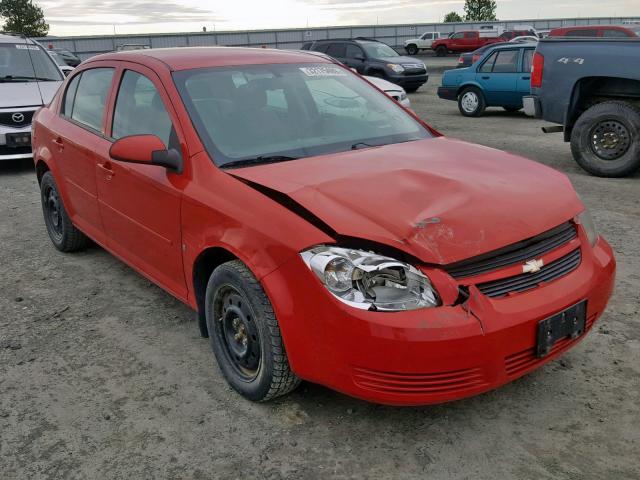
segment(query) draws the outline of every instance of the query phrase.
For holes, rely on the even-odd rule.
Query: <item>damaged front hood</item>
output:
[[[317,217],[340,236],[361,238],[398,248],[428,263],[449,264],[494,250],[546,231],[570,219],[584,209],[565,175],[539,164],[498,150],[439,137],[430,139],[247,168],[228,170],[232,175],[285,195]]]

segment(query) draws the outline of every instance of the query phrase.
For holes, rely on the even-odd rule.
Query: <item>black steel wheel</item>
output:
[[[279,326],[271,304],[262,287],[247,267],[239,259],[222,264],[214,270],[207,285],[205,314],[211,343],[218,365],[226,380],[235,390],[252,401],[267,401],[290,392],[297,387],[300,381],[290,368]]]
[[[72,223],[64,205],[55,181],[51,172],[46,172],[42,177],[40,186],[41,190],[41,200],[45,225],[50,238],[54,246],[59,250],[63,252],[71,252],[80,250],[86,247],[88,240],[86,236],[78,229]]]
[[[640,110],[628,103],[620,101],[609,101],[594,105],[584,112],[577,120],[571,133],[571,149],[575,160],[582,168],[593,175],[605,177],[621,177],[633,174],[640,168]]]
[[[419,51],[417,45],[413,44],[408,44],[405,49],[408,55],[416,55]]]

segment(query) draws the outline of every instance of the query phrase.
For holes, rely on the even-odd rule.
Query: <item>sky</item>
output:
[[[34,0],[44,11],[46,20],[50,25],[50,35],[90,35],[168,32],[201,31],[203,26],[209,31],[275,28],[312,27],[340,25],[414,23],[440,22],[447,12],[454,11],[463,14],[464,0],[220,0],[216,1],[190,0],[109,0],[105,1],[83,0]],[[500,20],[608,16],[640,16],[640,0],[497,0],[497,16]]]

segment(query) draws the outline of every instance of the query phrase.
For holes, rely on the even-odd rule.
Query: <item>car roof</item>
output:
[[[150,65],[160,62],[171,71],[175,71],[199,68],[246,65],[273,64],[320,63],[333,63],[329,59],[310,54],[308,51],[281,50],[271,49],[239,47],[186,47],[159,49],[150,49],[114,52],[95,56],[84,62],[89,63],[100,61],[127,61]]]
[[[37,43],[23,36],[16,34],[6,33],[2,32],[0,35],[0,43],[21,44],[35,44]]]

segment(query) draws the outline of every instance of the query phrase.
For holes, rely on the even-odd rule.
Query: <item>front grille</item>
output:
[[[0,124],[7,126],[16,127],[20,127],[25,126],[31,124],[32,118],[35,112],[36,111],[4,111],[0,113]]]
[[[574,224],[569,222],[529,239],[486,254],[449,265],[444,269],[453,277],[457,279],[476,275],[523,262],[539,257],[567,243],[577,237],[576,229]]]
[[[4,145],[0,145],[0,156],[9,155],[29,154],[33,152],[30,146],[16,147],[8,147]]]
[[[536,273],[526,273],[476,285],[483,294],[493,298],[501,297],[513,292],[522,292],[536,287],[543,282],[549,282],[559,278],[569,273],[577,268],[581,261],[581,252],[579,248],[570,253],[544,266]]]
[[[356,384],[363,388],[383,393],[404,394],[441,394],[466,391],[488,385],[484,372],[479,368],[472,368],[454,371],[433,373],[415,374],[384,372],[355,367],[353,367],[353,377]]]

